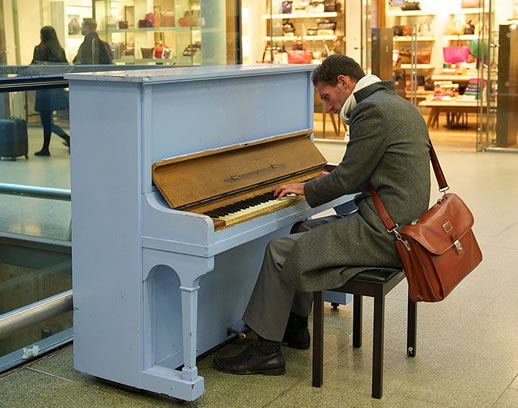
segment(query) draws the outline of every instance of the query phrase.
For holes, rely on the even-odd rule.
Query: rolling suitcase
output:
[[[10,118],[8,119],[0,119],[0,157],[4,158],[5,157],[14,160],[19,156],[24,156],[28,160],[28,147],[27,126],[26,121],[18,118]]]

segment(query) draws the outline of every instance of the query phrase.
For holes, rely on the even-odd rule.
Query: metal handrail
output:
[[[62,314],[71,310],[73,306],[73,298],[72,289],[59,294],[25,306],[14,310],[4,314],[0,315],[0,339],[8,336],[13,332],[33,325]]]
[[[0,194],[12,195],[28,197],[39,198],[51,199],[65,201],[71,201],[71,190],[43,187],[10,184],[0,183]]]

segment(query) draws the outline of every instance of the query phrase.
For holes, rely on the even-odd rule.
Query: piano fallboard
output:
[[[170,207],[174,209],[208,215],[212,218],[216,230],[222,229],[303,201],[303,197],[287,197],[278,201],[272,194],[278,185],[288,183],[305,182],[319,175],[326,165],[326,160],[311,141],[312,129],[281,135],[257,141],[160,161],[153,165],[153,181]]]

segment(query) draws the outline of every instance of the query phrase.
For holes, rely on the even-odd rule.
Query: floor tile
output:
[[[507,389],[497,401],[495,405],[494,404],[492,408],[516,408],[518,405],[518,390],[516,389]]]
[[[156,394],[139,390],[113,383],[105,381],[89,375],[81,373],[73,368],[73,346],[67,346],[48,355],[28,365],[31,369],[38,370],[38,372],[44,373],[64,379],[73,383],[82,384],[85,386],[132,401],[159,407],[163,407],[175,405],[175,401],[173,399]]]
[[[2,396],[0,400],[0,407],[11,408],[25,408],[29,407],[42,408],[64,408],[72,407],[76,408],[115,407],[141,408],[152,405],[138,402],[121,396],[104,392],[98,388],[36,372],[26,368],[5,377],[0,378],[0,387],[2,391]]]

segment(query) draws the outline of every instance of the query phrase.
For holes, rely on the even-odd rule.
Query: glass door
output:
[[[486,85],[480,109],[481,119],[477,140],[477,146],[478,150],[510,152],[518,153],[518,59],[514,51],[518,46],[518,5],[517,1],[509,2],[498,2],[494,0],[484,0],[482,9],[484,25],[479,43],[481,52],[484,57],[480,69]]]

